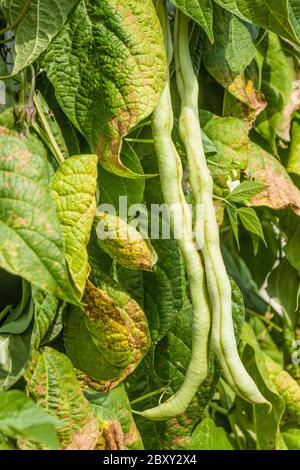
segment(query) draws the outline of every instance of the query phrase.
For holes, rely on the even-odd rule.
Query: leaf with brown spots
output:
[[[34,400],[42,406],[49,414],[55,416],[65,425],[57,429],[59,439],[62,449],[69,450],[93,450],[97,443],[100,434],[98,423],[92,411],[90,404],[84,396],[77,380],[70,360],[63,354],[51,348],[46,347],[42,352],[35,352],[32,360],[26,372],[25,377],[27,384],[27,390]],[[24,443],[24,447],[30,447],[30,443]]]
[[[143,450],[143,445],[140,434],[136,427],[132,414],[129,400],[123,385],[107,393],[97,393],[86,390],[85,392],[92,406],[94,412],[99,422],[102,434],[97,446],[98,450]]]
[[[92,280],[95,285],[88,281],[83,301],[85,305],[85,311],[78,308],[73,308],[65,320],[65,344],[67,353],[76,368],[80,370],[97,382],[100,389],[107,390],[115,386],[135,369],[149,348],[150,339],[147,320],[141,307],[116,283],[108,278],[102,273],[93,273]]]
[[[245,171],[245,176],[259,183],[265,184],[268,188],[255,196],[251,199],[250,204],[253,206],[265,206],[277,209],[291,208],[296,214],[300,215],[300,192],[291,179],[282,164],[274,157],[255,144],[250,144],[247,167]]]
[[[62,228],[64,240],[65,254],[69,269],[75,285],[81,295],[83,294],[87,277],[89,272],[88,257],[86,248],[90,238],[90,233],[96,211],[97,168],[98,160],[97,155],[79,155],[67,159],[58,169],[51,183],[51,193],[56,205],[56,209]]]
[[[211,165],[211,170],[215,180],[219,186],[225,186],[227,181],[232,177],[234,171],[236,180],[241,179],[241,173],[247,179],[252,180],[265,185],[267,189],[258,194],[251,199],[250,205],[257,206],[265,206],[277,209],[291,208],[296,214],[300,215],[300,192],[295,185],[282,164],[274,157],[249,139],[248,134],[249,129],[246,123],[236,118],[231,117],[221,118],[208,113],[202,113],[204,122],[206,122],[204,129],[209,138],[213,141],[217,151],[217,154],[211,157],[212,162],[223,165],[221,174],[225,180],[222,182],[221,178],[215,177],[214,165]]]
[[[140,121],[151,114],[157,104],[165,84],[167,67],[161,27],[152,0],[91,0],[80,2],[69,22],[58,35],[48,49],[42,64],[54,86],[58,102],[71,121],[87,139],[93,151],[99,155],[102,164],[108,171],[129,177],[137,177],[134,173],[124,166],[120,159],[120,151],[123,137]]]
[[[125,267],[133,269],[139,269],[147,271],[152,271],[154,265],[157,257],[152,247],[144,240],[142,236],[133,226],[129,225],[120,218],[116,216],[106,213],[97,213],[95,220],[96,230],[99,246],[120,264]]]
[[[9,272],[17,275],[64,300],[74,303],[78,303],[74,292],[70,284],[65,259],[61,229],[50,193],[49,184],[48,166],[41,153],[37,152],[35,146],[29,141],[3,135],[0,135],[0,266]]]
[[[296,420],[299,425],[300,423],[300,387],[297,382],[293,379],[289,373],[284,370],[276,363],[269,357],[265,354],[265,364],[271,380],[275,386],[277,391],[283,399],[285,403],[286,407],[286,412],[291,420]]]

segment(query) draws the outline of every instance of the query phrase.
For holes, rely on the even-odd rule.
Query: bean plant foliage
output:
[[[300,229],[300,0],[142,0],[0,0],[0,449],[63,450],[300,450],[300,319],[299,315]]]

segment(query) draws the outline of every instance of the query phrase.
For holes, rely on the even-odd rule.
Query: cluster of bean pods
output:
[[[194,71],[189,48],[189,19],[183,14],[177,11],[176,15],[174,37],[174,52],[178,90],[181,100],[180,135],[186,150],[191,188],[195,202],[202,209],[197,211],[196,238],[199,244],[195,244],[193,217],[182,189],[182,163],[172,140],[173,116],[169,78],[153,118],[153,135],[159,166],[162,189],[166,203],[176,210],[170,210],[170,218],[173,231],[179,226],[183,230],[178,244],[185,261],[189,282],[190,295],[193,307],[193,344],[191,357],[184,382],[179,390],[170,398],[159,406],[138,413],[152,420],[166,420],[184,413],[207,375],[209,350],[210,343],[222,367],[224,376],[234,392],[251,403],[258,404],[267,403],[254,382],[247,372],[239,356],[234,332],[232,316],[231,285],[224,264],[221,252],[218,226],[213,201],[213,181],[207,165],[203,147],[198,106],[198,81]],[[158,0],[157,9],[164,33],[167,53],[170,63],[173,57],[173,46],[168,15],[164,0]]]

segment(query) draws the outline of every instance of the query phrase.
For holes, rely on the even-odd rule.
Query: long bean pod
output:
[[[162,189],[165,201],[171,210],[170,215],[171,227],[174,233],[177,227],[181,227],[182,231],[178,244],[185,261],[189,282],[189,286],[193,309],[193,325],[192,352],[190,361],[183,384],[179,390],[170,398],[159,406],[138,413],[152,420],[166,420],[181,414],[186,410],[207,375],[208,369],[208,347],[210,327],[210,313],[208,303],[205,276],[201,258],[194,240],[192,220],[192,213],[186,201],[182,188],[182,179],[183,173],[181,161],[171,137],[173,126],[173,113],[170,92],[169,79],[153,118],[153,137],[157,155]],[[172,45],[167,13],[163,2],[159,2],[158,12],[160,16],[165,35],[169,58],[172,57],[171,49]]]
[[[199,118],[198,99],[199,88],[197,78],[194,71],[189,48],[188,30],[189,18],[177,11],[175,31],[175,56],[177,83],[181,101],[180,134],[186,149],[189,169],[191,187],[196,204],[203,206],[204,212],[204,237],[203,252],[208,290],[213,310],[212,333],[212,346],[222,366],[226,379],[236,393],[252,403],[266,403],[266,401],[247,372],[239,356],[235,339],[232,316],[231,287],[222,256],[220,246],[219,231],[213,203],[213,181],[207,165],[203,145]]]

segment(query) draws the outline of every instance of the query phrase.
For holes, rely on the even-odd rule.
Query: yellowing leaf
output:
[[[96,155],[82,155],[69,158],[58,169],[52,181],[52,196],[56,204],[56,208],[62,228],[64,238],[65,254],[69,269],[75,285],[81,294],[83,294],[87,275],[89,271],[88,258],[86,247],[88,243],[93,222],[96,210],[96,198],[95,198],[97,179],[97,163],[98,159]]]
[[[48,169],[47,163],[37,147],[31,141],[22,141],[17,138],[1,135],[0,140],[0,266],[11,273],[18,275],[41,288],[67,301],[77,303],[76,297],[70,284],[64,256],[63,243],[60,225],[55,211],[55,207],[50,195]]]
[[[265,363],[270,377],[277,391],[283,399],[285,403],[286,407],[286,411],[291,418],[296,420],[300,425],[300,387],[297,382],[293,379],[289,373],[284,370],[270,358],[265,354]]]
[[[133,227],[127,224],[120,218],[107,213],[98,213],[95,219],[97,237],[99,246],[111,256],[118,261],[118,263],[125,267],[135,269],[140,269],[148,271],[152,270],[156,260],[155,252],[150,247],[143,238],[141,234]]]
[[[84,396],[77,380],[71,363],[65,355],[47,347],[41,352],[36,352],[33,357],[32,361],[25,375],[28,392],[34,399],[38,403],[50,414],[58,418],[65,425],[57,429],[59,440],[62,448],[72,450],[93,450],[99,438],[99,429],[97,421],[92,412],[91,406]],[[31,447],[31,443],[26,442],[22,445],[25,447]]]
[[[96,287],[88,280],[85,296],[83,300],[86,310],[72,309],[66,319],[65,326],[65,344],[67,353],[75,367],[83,372],[93,379],[86,378],[85,382],[92,386],[93,380],[98,382],[98,389],[108,390],[114,387],[135,369],[148,350],[150,339],[147,320],[140,306],[116,283],[106,278],[104,274],[97,273],[97,277],[93,275],[92,279]]]
[[[94,0],[80,2],[69,22],[50,46],[43,61],[43,66],[55,88],[57,100],[69,118],[87,139],[91,147],[99,156],[104,167],[112,172],[130,177],[137,176],[122,164],[119,157],[122,139],[139,121],[151,114],[158,102],[165,83],[167,67],[161,27],[152,0]]]
[[[268,186],[267,189],[254,196],[250,201],[252,206],[266,206],[275,209],[283,209],[289,206],[296,214],[300,215],[300,192],[291,179],[282,164],[274,157],[255,144],[251,144],[249,151],[249,156],[248,165],[245,171],[246,175],[257,182]]]

